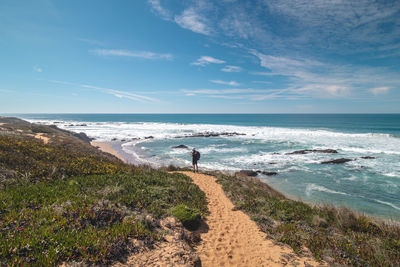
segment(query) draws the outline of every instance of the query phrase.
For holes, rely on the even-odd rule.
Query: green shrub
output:
[[[205,194],[184,174],[174,174],[145,167],[136,167],[124,164],[116,159],[108,158],[101,154],[92,153],[89,147],[64,146],[56,142],[46,144],[30,137],[8,137],[0,136],[0,266],[56,266],[63,262],[84,262],[90,265],[110,265],[115,261],[123,259],[133,248],[130,238],[141,239],[147,245],[162,238],[156,227],[157,223],[151,225],[139,219],[148,215],[156,220],[169,215],[172,207],[180,205],[188,206],[205,215],[207,210]]]
[[[190,230],[195,230],[199,227],[201,219],[201,217],[200,213],[197,209],[193,209],[186,206],[186,205],[181,204],[176,206],[172,209],[172,215],[179,219],[185,227],[189,229]]]
[[[290,200],[277,193],[263,182],[252,178],[229,176],[218,173],[209,173],[217,176],[217,182],[221,184],[225,192],[237,208],[247,213],[259,226],[261,230],[266,232],[277,241],[290,245],[296,253],[300,253],[305,245],[312,253],[317,260],[326,259],[331,259],[330,264],[357,266],[400,266],[400,228],[398,223],[388,223],[358,214],[348,209],[329,206],[312,206],[299,201]]]

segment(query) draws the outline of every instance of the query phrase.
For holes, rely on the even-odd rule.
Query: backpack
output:
[[[195,151],[194,155],[194,159],[197,160],[201,159],[200,158],[200,152],[196,151]]]

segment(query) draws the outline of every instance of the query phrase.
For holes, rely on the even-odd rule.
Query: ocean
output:
[[[198,168],[205,169],[231,171],[247,170],[277,172],[273,177],[261,174],[257,177],[287,195],[308,202],[344,206],[362,213],[388,219],[400,220],[400,114],[13,114],[16,116],[35,123],[54,124],[63,129],[84,133],[98,141],[108,141],[133,163],[148,164],[155,166],[170,165],[191,166],[190,149],[194,147],[202,153]],[[339,153],[322,153],[288,154],[292,152],[306,149],[334,149]],[[321,162],[340,158],[352,159],[342,164],[321,164]],[[179,145],[186,145],[189,149],[172,148]]]

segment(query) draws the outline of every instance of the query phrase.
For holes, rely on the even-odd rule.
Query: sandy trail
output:
[[[44,135],[44,133],[38,133],[34,135],[34,137],[43,141],[45,145],[46,144],[49,142],[50,138],[42,135]]]
[[[208,206],[210,213],[206,222],[209,228],[207,232],[201,235],[202,240],[196,249],[200,256],[202,262],[202,266],[300,266],[320,266],[313,258],[298,258],[291,249],[287,247],[275,244],[269,239],[265,233],[261,232],[255,222],[250,219],[246,214],[241,211],[233,211],[234,206],[230,200],[225,195],[221,185],[217,184],[214,177],[207,175],[189,172],[180,172],[192,178],[193,182],[199,186],[205,193],[209,202]]]

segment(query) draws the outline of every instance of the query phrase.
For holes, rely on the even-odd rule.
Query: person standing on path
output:
[[[193,172],[198,172],[198,165],[197,163],[200,158],[200,153],[201,152],[197,151],[194,147],[191,153],[193,168]]]

